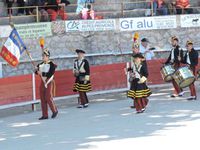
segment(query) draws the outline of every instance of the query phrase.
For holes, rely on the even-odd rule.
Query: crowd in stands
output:
[[[36,16],[37,11],[36,8],[37,7],[30,7],[33,6],[38,6],[38,17],[39,21],[48,21],[50,18],[50,21],[55,21],[58,15],[59,16],[60,16],[62,20],[66,20],[67,19],[67,15],[65,11],[65,6],[69,5],[71,3],[67,0],[25,0],[6,0],[8,11],[8,15],[12,15],[13,14],[13,10],[12,7],[13,3],[17,3],[17,7],[21,7],[17,9],[17,14],[18,16],[23,15],[32,15]]]
[[[17,8],[17,15],[32,15],[37,16],[37,12],[36,7],[29,7],[32,6],[38,6],[38,18],[36,18],[40,21],[55,21],[59,15],[62,20],[67,20],[67,12],[65,12],[65,7],[70,4],[70,1],[66,0],[6,0],[9,15],[12,15],[13,11],[12,9],[13,3],[17,3],[17,6],[22,8]],[[146,16],[167,15],[179,14],[186,13],[190,14],[194,12],[190,5],[190,0],[147,0],[148,4],[147,7]],[[81,19],[100,19],[104,18],[102,16],[98,16],[93,8],[93,4],[96,0],[77,0],[77,5],[76,14],[80,16]]]
[[[193,9],[192,9],[190,4],[190,0],[149,0],[148,6],[149,10],[153,7],[153,14],[150,13],[152,12],[147,10],[147,11],[146,15],[148,16],[155,15],[153,16],[160,15],[168,15],[181,14],[185,13],[183,14],[191,14],[193,13]]]

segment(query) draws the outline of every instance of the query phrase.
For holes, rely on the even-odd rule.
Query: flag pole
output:
[[[30,61],[32,65],[34,68],[35,71],[37,67],[29,51],[25,48],[26,53],[29,58],[31,61]],[[16,28],[14,26],[14,24],[11,20],[10,18],[10,25],[12,29]],[[44,83],[45,85],[46,83],[46,82],[44,78],[40,75],[41,78]]]
[[[33,66],[35,70],[36,66],[32,57],[30,53],[26,48],[25,50],[27,55],[31,61],[32,66],[33,64]],[[12,21],[11,15],[9,15],[9,24],[13,30],[15,28],[14,23]]]

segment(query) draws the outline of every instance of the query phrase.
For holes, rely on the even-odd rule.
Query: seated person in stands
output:
[[[80,15],[85,5],[85,0],[77,0],[77,5],[76,14],[79,14]]]
[[[47,11],[50,17],[51,22],[52,21],[56,21],[56,19],[58,15],[60,16],[62,20],[66,20],[67,19],[67,15],[65,11],[65,6],[69,5],[71,3],[67,0],[48,0],[47,4],[46,2],[47,7]],[[55,6],[52,6],[53,5]]]
[[[22,7],[23,8],[18,8],[18,15],[24,15],[25,11],[25,7],[24,9],[25,5],[25,0],[17,0],[17,5],[18,7]]]
[[[93,1],[95,0],[77,0],[77,4],[76,15],[77,13],[80,17],[81,19],[82,17],[82,11],[85,7],[86,8],[87,5],[95,2]]]
[[[85,20],[89,19],[93,19],[94,21],[95,17],[95,12],[92,8],[92,4],[87,4],[86,8],[83,8],[82,12],[81,10],[81,18]]]
[[[26,5],[29,6],[39,6],[38,9],[38,20],[43,22],[48,21],[48,14],[44,7],[45,5],[45,0],[29,0]],[[26,14],[28,15],[32,15],[36,16],[37,19],[37,12],[36,8],[27,8],[26,10]]]
[[[188,0],[176,0],[176,2],[175,2],[177,14],[188,13],[189,14],[193,13],[193,9],[191,8],[190,7],[190,1]]]
[[[153,3],[153,15],[157,15],[159,13],[161,15],[168,15],[168,10],[167,5],[165,1],[166,0],[150,0],[149,5],[148,3],[148,8],[152,8],[151,7]]]
[[[176,0],[165,0],[165,2],[167,6],[168,10],[168,14],[172,15],[176,14],[176,10],[175,3]]]
[[[12,12],[12,6],[14,2],[17,2],[14,0],[6,0],[7,8],[7,13],[8,15],[12,15],[13,10]]]
[[[157,0],[157,10],[160,15],[168,15],[168,10],[167,5],[165,1],[166,0]]]

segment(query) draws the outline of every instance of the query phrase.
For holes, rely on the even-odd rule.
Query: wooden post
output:
[[[154,16],[154,11],[153,2],[151,2],[151,15]]]
[[[36,8],[36,22],[37,22],[41,21],[39,19],[39,9],[37,5]]]
[[[124,1],[122,0],[121,3],[121,16],[123,19],[124,15]]]

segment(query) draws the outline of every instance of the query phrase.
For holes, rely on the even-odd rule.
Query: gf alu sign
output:
[[[176,16],[166,16],[168,17],[163,16],[161,17],[150,17],[132,18],[128,18],[120,19],[119,24],[120,22],[120,31],[144,30],[162,29],[168,29],[175,28],[177,27],[176,20]]]

